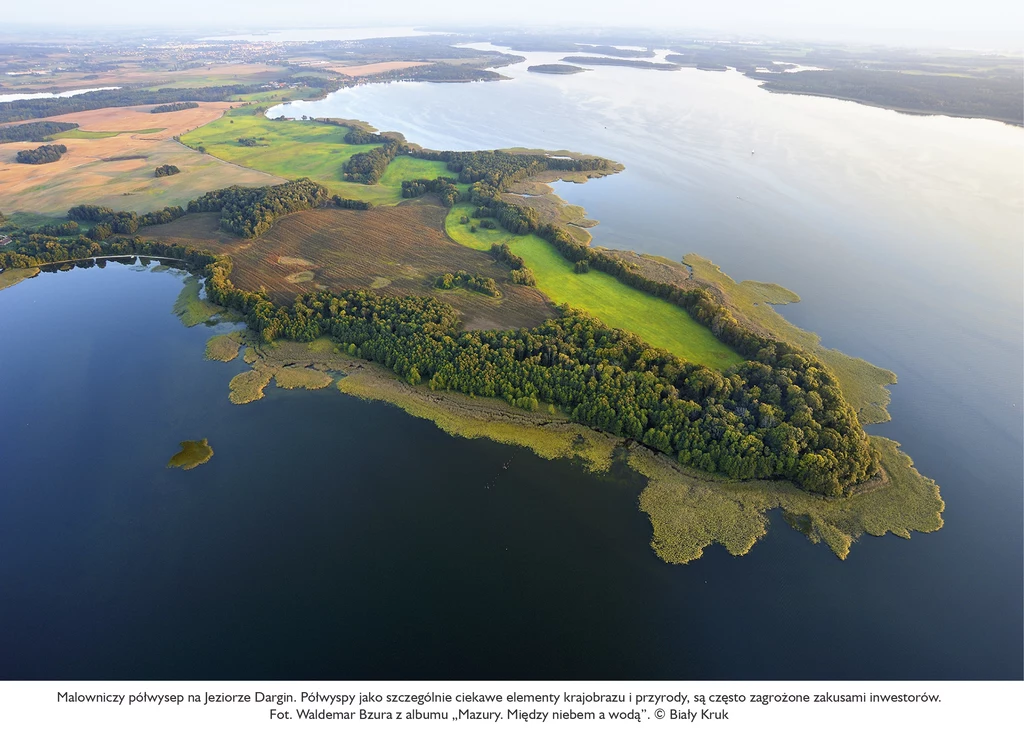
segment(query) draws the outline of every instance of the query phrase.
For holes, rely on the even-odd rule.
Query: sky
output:
[[[177,0],[169,4],[139,2],[135,0],[49,0],[42,6],[26,3],[5,3],[4,24],[61,24],[82,26],[133,26],[250,28],[383,26],[498,24],[522,28],[534,25],[570,29],[601,26],[619,26],[690,30],[710,30],[787,39],[869,41],[885,43],[1015,49],[1024,48],[1024,3],[1007,0],[732,0],[534,0],[515,0],[507,3],[455,0],[428,3],[421,0],[387,0],[381,3],[346,0]],[[45,8],[45,17],[40,18],[40,6]]]

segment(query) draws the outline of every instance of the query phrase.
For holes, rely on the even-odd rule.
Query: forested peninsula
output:
[[[84,237],[65,243],[38,234],[16,235],[13,250],[3,252],[4,268],[25,267],[110,253],[133,252],[187,259],[206,275],[210,300],[240,312],[265,342],[281,338],[308,342],[327,334],[354,347],[360,355],[389,367],[412,384],[425,382],[430,388],[505,399],[511,405],[535,410],[542,402],[554,405],[583,424],[638,441],[691,467],[736,478],[782,478],[808,491],[834,497],[844,495],[879,472],[878,457],[832,374],[818,359],[789,345],[746,329],[705,291],[650,281],[615,258],[576,243],[561,226],[540,223],[536,210],[503,202],[498,193],[512,183],[545,169],[586,170],[610,165],[600,158],[561,159],[497,152],[419,154],[445,161],[449,170],[469,186],[468,201],[492,214],[506,229],[518,233],[534,231],[571,261],[584,261],[683,308],[746,359],[723,373],[653,348],[633,334],[608,328],[585,313],[563,308],[561,317],[531,330],[462,332],[453,309],[429,298],[391,298],[364,291],[306,294],[287,307],[277,306],[261,293],[242,291],[230,282],[231,260],[196,251],[167,252],[143,240],[98,241]],[[278,215],[333,203],[325,187],[302,180],[266,189],[231,189],[210,193],[188,207],[200,210],[220,209],[223,226],[249,237],[269,227]],[[128,217],[78,206],[71,215],[98,221],[91,235],[101,239]]]
[[[539,209],[510,201],[506,195],[514,186],[548,177],[612,174],[622,167],[599,157],[551,155],[535,151],[429,151],[392,137],[355,132],[358,143],[380,145],[350,157],[343,169],[354,181],[372,184],[398,155],[443,165],[447,175],[402,182],[404,199],[434,194],[445,207],[468,207],[473,217],[517,236],[535,236],[568,262],[581,278],[593,270],[683,310],[734,355],[722,369],[687,360],[651,345],[633,333],[609,327],[585,311],[562,304],[554,318],[532,328],[465,330],[457,310],[433,296],[392,296],[365,289],[308,291],[286,304],[274,301],[265,291],[239,288],[232,280],[232,258],[202,248],[165,243],[139,235],[139,228],[172,221],[190,213],[218,213],[222,230],[250,239],[268,232],[280,217],[315,209],[368,209],[366,202],[342,198],[308,178],[261,188],[232,187],[209,192],[187,204],[144,215],[82,204],[69,209],[67,231],[7,227],[8,245],[0,249],[0,263],[7,271],[105,256],[129,254],[175,259],[205,279],[208,301],[239,313],[254,334],[254,345],[280,342],[315,343],[329,338],[339,353],[381,365],[418,393],[450,393],[503,400],[509,408],[563,418],[650,452],[631,452],[630,463],[662,488],[661,499],[645,504],[655,529],[655,547],[667,561],[690,561],[712,540],[743,554],[764,531],[764,511],[783,500],[773,487],[751,517],[722,525],[730,530],[693,535],[694,526],[674,520],[681,485],[667,480],[663,464],[732,481],[787,481],[804,495],[864,503],[861,495],[893,482],[894,458],[883,464],[887,447],[869,439],[832,370],[809,349],[750,326],[731,311],[710,288],[661,280],[626,258],[589,246]],[[879,495],[870,503],[872,520],[828,518],[799,501],[813,540],[825,540],[842,557],[859,532],[933,530],[942,525],[937,487],[915,472],[903,485],[917,500],[913,517],[887,514],[877,519]],[[462,287],[481,297],[501,297],[501,282],[464,271],[439,274],[434,286],[442,290]],[[513,286],[532,285],[533,275],[507,246],[494,245],[491,252]],[[283,367],[260,367],[259,359],[249,380],[260,389]],[[78,221],[93,223],[86,233],[79,233]],[[728,533],[742,526],[742,540]]]

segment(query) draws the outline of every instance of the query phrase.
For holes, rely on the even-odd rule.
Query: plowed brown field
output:
[[[234,262],[232,278],[238,286],[252,291],[264,286],[268,294],[281,304],[292,301],[297,293],[323,288],[335,291],[347,289],[374,289],[384,293],[439,297],[460,311],[466,329],[513,328],[534,326],[555,315],[554,309],[537,289],[509,284],[507,268],[495,262],[490,255],[453,243],[443,231],[444,208],[420,200],[394,207],[381,207],[366,211],[329,209],[302,212],[281,218],[267,234],[255,240],[238,239],[219,231],[217,214],[190,215],[172,223],[142,230],[144,236],[194,245],[229,254]],[[436,276],[460,270],[495,278],[503,297],[493,298],[466,290],[443,291],[432,287]]]

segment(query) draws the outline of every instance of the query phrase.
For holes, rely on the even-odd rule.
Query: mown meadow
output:
[[[664,348],[686,360],[719,369],[724,369],[741,362],[742,358],[682,309],[652,295],[627,286],[608,274],[594,270],[584,274],[576,274],[572,263],[563,258],[550,244],[536,235],[514,236],[500,228],[490,229],[483,228],[479,219],[472,218],[474,207],[470,204],[457,204],[446,216],[446,230],[453,239],[464,246],[486,251],[495,243],[508,243],[513,253],[523,258],[528,268],[534,272],[538,289],[557,304],[565,303],[585,310],[608,325],[632,332],[655,346]],[[462,216],[471,219],[469,224],[461,223]]]

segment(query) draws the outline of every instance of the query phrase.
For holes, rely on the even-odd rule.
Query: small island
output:
[[[190,470],[209,461],[213,455],[213,451],[208,442],[207,438],[197,441],[184,441],[180,443],[182,449],[171,458],[167,465],[168,468],[180,468],[184,470]]]
[[[655,62],[644,60],[605,57],[597,56],[592,57],[584,56],[566,56],[561,61],[575,64],[615,66],[643,69],[649,69],[667,71],[679,70],[681,67],[677,64],[673,63]]]
[[[569,75],[584,72],[586,69],[570,64],[540,64],[527,67],[528,72],[538,73],[560,75]]]

